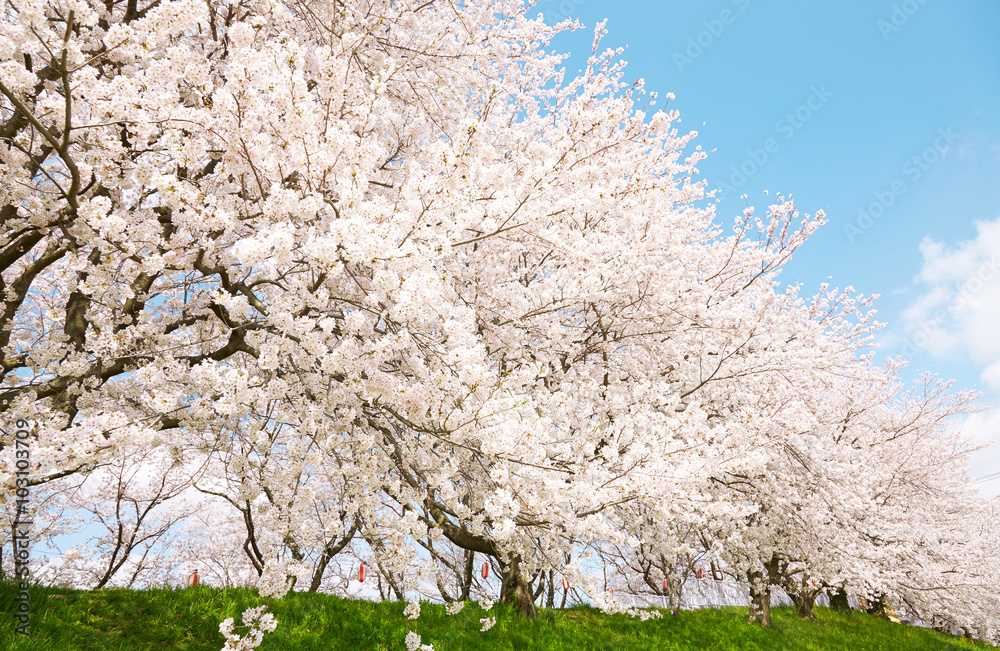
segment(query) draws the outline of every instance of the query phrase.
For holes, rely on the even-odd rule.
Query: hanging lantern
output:
[[[489,564],[484,562],[481,569],[481,575],[483,579],[487,579],[489,574]]]
[[[697,577],[698,579],[702,579],[703,577],[703,568],[701,568],[699,567],[697,571]]]
[[[562,583],[564,590],[564,591],[568,591],[569,585],[568,581],[565,577],[563,578],[562,579]]]
[[[197,568],[188,578],[188,586],[197,586],[199,581],[198,570],[197,572]]]
[[[363,583],[365,579],[365,567],[363,563],[362,563],[359,568],[359,581]]]
[[[663,590],[666,591],[667,591],[667,579],[665,576],[663,579]]]

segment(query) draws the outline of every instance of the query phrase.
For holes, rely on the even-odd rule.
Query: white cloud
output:
[[[986,369],[1000,362],[1000,221],[976,222],[977,234],[975,239],[950,246],[927,238],[919,245],[924,261],[916,280],[925,286],[925,291],[902,312],[903,326],[907,342],[913,347],[924,349],[941,359],[972,361]],[[991,369],[982,379],[994,389],[1000,389],[1000,369]]]
[[[975,441],[984,442],[1000,438],[1000,389],[1000,219],[992,222],[976,222],[976,237],[971,240],[950,245],[927,238],[919,246],[924,261],[916,280],[923,285],[923,292],[902,312],[904,340],[891,342],[901,347],[904,355],[910,356],[918,350],[925,350],[938,359],[971,362],[982,368],[981,378],[986,388],[986,400],[994,406],[965,420],[962,427]],[[1000,442],[974,455],[972,462],[972,476],[980,476],[1000,471]],[[982,484],[984,492],[1000,493],[1000,480]]]

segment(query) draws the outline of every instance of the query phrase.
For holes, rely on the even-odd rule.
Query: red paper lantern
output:
[[[481,571],[481,574],[483,579],[487,579],[489,574],[489,567],[488,563],[483,563]]]
[[[703,568],[698,568],[697,573],[697,577],[700,579],[704,578],[703,577]]]
[[[614,593],[614,589],[613,588],[609,588],[609,592],[613,597]]]
[[[667,581],[666,577],[664,577],[663,582],[663,590],[666,591],[667,589]]]
[[[565,576],[562,580],[562,584],[564,589],[564,591],[568,591],[569,584]]]
[[[199,580],[198,571],[194,569],[194,572],[189,576],[188,583],[189,586],[197,586]]]
[[[365,578],[365,568],[364,564],[361,564],[359,568],[359,580],[360,582],[364,582]]]

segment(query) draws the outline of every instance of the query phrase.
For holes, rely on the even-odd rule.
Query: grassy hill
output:
[[[355,601],[325,595],[294,593],[269,605],[279,622],[277,630],[266,636],[260,650],[403,650],[406,631],[413,630],[438,651],[494,649],[571,650],[756,650],[773,649],[829,651],[926,651],[970,648],[969,642],[929,630],[896,624],[859,613],[844,615],[817,607],[818,623],[800,622],[791,609],[775,608],[772,631],[746,624],[747,609],[736,608],[682,612],[678,621],[669,616],[644,622],[621,615],[609,616],[590,608],[543,610],[537,620],[521,620],[499,604],[488,614],[498,619],[493,629],[481,634],[479,619],[487,615],[472,603],[456,616],[447,615],[442,606],[423,604],[420,619],[411,622],[403,616],[404,604]],[[14,634],[15,588],[0,582],[0,649],[49,651],[169,649],[218,651],[224,642],[217,625],[226,617],[238,618],[245,608],[265,603],[253,590],[200,588],[135,591],[114,589],[93,592],[48,588],[33,588],[30,636]],[[977,642],[976,649],[997,648]]]

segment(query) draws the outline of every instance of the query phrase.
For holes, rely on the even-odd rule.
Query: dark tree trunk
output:
[[[500,598],[502,602],[513,605],[517,613],[532,618],[538,615],[530,583],[521,571],[521,559],[516,555],[508,564],[501,561],[501,554],[495,543],[489,538],[471,533],[453,522],[438,505],[428,499],[425,503],[430,518],[425,519],[428,523],[439,528],[451,542],[464,549],[475,552],[480,552],[499,561],[502,575]]]
[[[750,596],[749,623],[758,623],[765,628],[771,628],[772,626],[770,607],[770,587],[761,572],[748,572],[748,579],[750,586]]]
[[[546,584],[545,572],[539,571],[529,582],[529,587],[532,591],[532,597],[533,601],[537,601],[544,592]],[[537,587],[533,587],[536,580],[538,581]]]
[[[806,589],[799,592],[793,593],[789,593],[790,597],[796,605],[797,615],[802,619],[815,622],[816,618],[814,611],[814,605],[818,592],[814,590]]]
[[[501,601],[508,604],[512,605],[518,614],[531,618],[537,617],[538,611],[530,585],[521,568],[521,557],[514,557],[509,563],[502,565],[503,573],[501,587]]]
[[[804,575],[796,581],[790,578],[786,579],[785,590],[796,606],[797,614],[801,619],[809,621],[816,621],[816,616],[814,610],[815,600],[823,591],[823,587],[814,585]]]
[[[470,593],[473,581],[474,567],[474,560],[475,552],[467,550],[465,552],[465,569],[461,589],[460,601],[468,601],[470,597]]]
[[[326,544],[315,569],[310,583],[309,592],[317,592],[320,588],[325,570],[333,557],[345,548],[350,541],[354,538],[359,526],[359,520],[356,519],[354,523],[346,535],[338,542],[335,537]]]
[[[832,611],[843,613],[851,613],[851,608],[848,599],[847,592],[842,588],[838,588],[830,597],[830,607]]]

